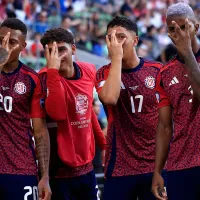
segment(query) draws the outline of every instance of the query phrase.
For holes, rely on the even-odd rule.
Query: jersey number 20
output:
[[[24,200],[28,200],[28,196],[33,195],[33,198],[31,199],[36,200],[38,199],[38,190],[36,186],[33,187],[33,188],[30,186],[26,186],[25,185],[24,190],[28,190],[28,192],[26,192],[25,196],[24,194]]]
[[[4,96],[1,94],[0,95],[0,103],[4,104],[3,105],[3,107],[0,107],[0,110],[4,110],[9,113],[12,111],[12,106],[13,98],[9,96],[2,97]]]
[[[135,102],[138,102],[137,98],[138,100],[139,98],[139,104],[137,112],[138,112],[138,113],[142,111],[143,100],[143,96],[141,95],[136,95],[135,97],[131,96],[130,98],[131,102],[132,113],[136,113],[135,106]]]

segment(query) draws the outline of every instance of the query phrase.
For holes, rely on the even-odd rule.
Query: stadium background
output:
[[[164,64],[176,54],[176,50],[168,37],[166,32],[165,19],[166,10],[169,5],[179,1],[175,0],[0,0],[0,23],[8,17],[16,17],[22,20],[28,26],[27,48],[22,52],[20,60],[37,71],[47,64],[45,62],[43,47],[40,43],[40,38],[48,28],[60,27],[60,26],[73,32],[76,41],[77,53],[74,57],[74,61],[79,60],[94,63],[97,69],[103,65],[109,62],[105,40],[106,28],[108,22],[117,14],[124,15],[136,21],[139,29],[139,34],[140,40],[137,49],[138,55],[145,58],[160,61]],[[96,100],[95,108],[100,122],[105,131],[106,123],[106,118],[101,105]],[[200,22],[200,0],[187,0],[183,1],[190,4],[194,10],[198,21]],[[100,187],[101,187],[103,174],[97,174]],[[97,94],[94,92],[94,98],[97,99]],[[200,39],[200,30],[198,36]]]

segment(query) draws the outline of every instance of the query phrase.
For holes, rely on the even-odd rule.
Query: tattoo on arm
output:
[[[188,71],[189,71],[189,75],[190,75],[193,82],[199,86],[200,86],[200,70],[198,62],[197,62],[195,57],[193,53],[190,54],[192,55],[188,54],[188,56],[184,58],[185,62],[185,66]]]
[[[48,176],[49,172],[48,170],[49,168],[49,162],[50,150],[49,146],[50,146],[49,140],[49,136],[48,134],[44,134],[40,135],[42,134],[38,135],[37,137],[37,135],[33,138],[35,138],[36,150],[36,152],[37,158],[39,162],[39,167],[41,174],[41,176]]]

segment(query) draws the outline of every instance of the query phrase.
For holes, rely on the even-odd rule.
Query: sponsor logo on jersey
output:
[[[88,106],[88,97],[86,95],[82,94],[78,94],[75,96],[76,106],[76,113],[78,113],[82,115],[83,115],[87,112]]]
[[[14,91],[19,94],[25,94],[26,92],[26,87],[24,83],[23,82],[20,82],[16,83],[14,87]]]
[[[149,76],[145,78],[145,84],[147,88],[154,89],[155,85],[155,78],[151,77],[153,76]]]
[[[4,91],[9,89],[11,88],[7,87],[1,86],[2,90]]]
[[[179,83],[178,79],[175,77],[174,76],[169,85],[170,86],[171,86]]]
[[[134,91],[135,90],[140,87],[138,86],[133,86],[128,88],[130,88],[130,89]]]

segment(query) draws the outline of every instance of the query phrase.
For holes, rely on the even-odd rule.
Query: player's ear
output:
[[[24,41],[21,46],[21,48],[22,46],[21,51],[25,49],[27,45],[28,44]]]
[[[139,37],[137,36],[136,35],[133,39],[133,46],[136,47],[137,46],[139,41]]]
[[[71,48],[72,46],[72,55],[75,55],[76,51],[76,47],[75,44],[72,44]]]

